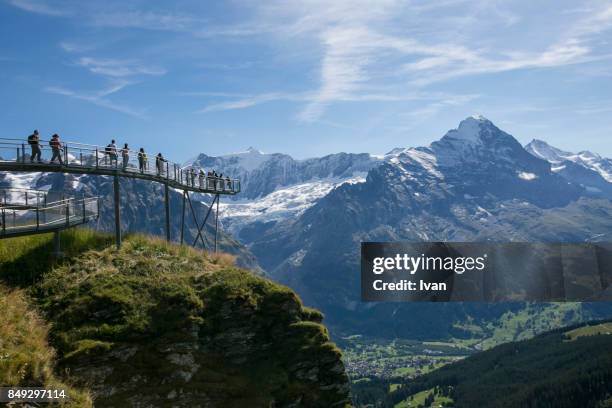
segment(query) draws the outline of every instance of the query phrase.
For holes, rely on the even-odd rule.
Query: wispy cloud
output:
[[[134,61],[128,60],[108,59],[104,59],[89,57],[81,57],[77,62],[77,64],[88,69],[90,72],[111,77],[124,77],[140,75],[146,75],[157,76],[166,74],[166,70],[162,68],[147,65]]]
[[[307,94],[274,92],[276,93],[267,93],[256,95],[249,95],[240,97],[240,98],[225,102],[210,104],[197,112],[205,113],[230,110],[243,109],[264,103],[276,101],[302,101],[307,100]]]
[[[54,6],[50,4],[45,1],[37,0],[8,0],[8,3],[13,6],[28,12],[52,16],[66,16],[70,14],[67,10]]]
[[[81,53],[91,51],[96,47],[94,45],[69,41],[60,41],[59,46],[63,51],[71,53]]]
[[[120,82],[96,92],[86,93],[57,86],[50,86],[45,88],[44,90],[49,93],[60,95],[88,102],[98,106],[116,111],[125,114],[141,119],[147,119],[146,112],[140,109],[136,109],[126,105],[113,102],[108,97],[129,85],[129,82]]]
[[[472,99],[459,97],[453,102],[444,96],[437,96],[431,91],[458,78],[523,70],[549,70],[572,65],[594,63],[612,58],[609,48],[609,40],[601,37],[612,28],[612,5],[607,1],[589,1],[577,8],[552,10],[546,21],[525,9],[520,3],[497,0],[443,0],[432,2],[389,0],[370,1],[366,0],[274,0],[263,2],[239,2],[239,18],[216,19],[207,14],[207,6],[197,2],[189,3],[179,11],[164,4],[146,7],[139,2],[128,1],[111,5],[87,2],[53,3],[43,0],[7,0],[11,5],[30,12],[55,16],[72,16],[80,24],[94,26],[95,30],[116,29],[154,30],[202,44],[221,44],[225,41],[244,45],[257,36],[266,40],[265,45],[281,53],[289,49],[301,56],[308,55],[300,80],[304,86],[298,91],[290,91],[274,84],[268,90],[238,94],[222,92],[200,94],[212,100],[198,112],[205,113],[244,109],[279,100],[297,105],[296,119],[302,122],[321,121],[333,105],[345,102],[384,102],[422,100],[423,104],[414,114],[431,115],[450,107],[470,103]],[[138,78],[165,75],[167,69],[138,61],[80,55],[75,64],[109,80]],[[198,61],[201,70],[251,69],[251,64],[234,60],[233,65],[222,62],[206,65]],[[60,44],[63,50],[77,55],[93,51],[77,41],[66,41]],[[591,72],[607,73],[606,69],[590,64]]]

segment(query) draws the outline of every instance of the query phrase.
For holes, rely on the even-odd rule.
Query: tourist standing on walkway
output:
[[[40,163],[42,162],[41,157],[40,141],[39,134],[38,130],[34,130],[32,135],[28,136],[28,143],[30,144],[31,150],[31,163],[34,163],[35,159],[37,159],[37,162]]]
[[[113,139],[110,144],[107,145],[105,150],[109,158],[110,163],[108,164],[113,167],[113,163],[114,161],[116,167],[117,165],[118,157],[117,152],[117,148],[115,140]]]
[[[59,165],[63,165],[62,155],[61,153],[62,149],[62,145],[60,141],[59,136],[58,134],[53,134],[49,143],[49,144],[52,150],[52,157],[50,161],[52,163],[54,163],[56,158],[59,160]]]
[[[144,150],[144,148],[140,148],[138,155],[139,169],[141,173],[142,173],[146,172],[147,168],[147,156]]]
[[[162,153],[160,151],[156,157],[156,166],[157,174],[158,176],[162,176],[164,172],[163,169],[165,160],[163,157]]]
[[[123,170],[125,171],[127,168],[129,161],[129,150],[127,142],[126,144],[125,142],[124,146],[121,151],[122,155],[123,163]]]
[[[199,171],[199,184],[200,188],[205,188],[205,173],[204,169],[200,168]]]
[[[190,172],[191,186],[194,187],[195,187],[196,172],[194,168],[192,167],[191,166]]]

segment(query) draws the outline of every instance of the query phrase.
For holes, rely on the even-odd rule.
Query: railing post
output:
[[[68,146],[66,143],[64,146],[64,161],[65,165],[68,165]]]
[[[99,167],[99,164],[98,149],[96,146],[95,153],[95,163],[97,169]]]
[[[22,142],[22,162],[24,163],[26,162],[25,157],[25,146]]]
[[[21,162],[20,154],[20,150],[18,146],[16,149],[17,154],[16,157],[16,159],[17,163]]]
[[[182,210],[181,225],[180,244],[182,245],[184,241],[184,231],[185,221],[186,201],[186,194],[187,194],[186,190],[183,191]]]
[[[6,222],[5,209],[2,209],[2,230],[4,234],[6,230]]]
[[[26,189],[25,194],[25,201],[26,207],[29,203],[28,202],[28,192]]]

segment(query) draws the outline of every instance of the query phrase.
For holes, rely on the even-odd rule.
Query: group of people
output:
[[[216,171],[212,170],[207,173],[201,168],[197,170],[192,166],[187,172],[187,185],[194,187],[196,187],[196,178],[198,181],[200,188],[213,189],[232,189],[232,181],[229,176],[224,177],[223,174],[217,174]]]
[[[118,148],[114,139],[105,147],[105,154],[108,159],[110,166],[118,167],[118,153],[121,153],[122,159],[122,167],[125,171],[129,165],[130,155],[130,150],[127,142],[118,152]],[[143,147],[141,147],[137,154],[140,173],[144,173],[148,171],[148,157]],[[156,167],[157,175],[160,176],[164,174],[164,163],[167,162],[160,151],[155,157],[156,161]]]
[[[232,189],[232,181],[229,176],[223,177],[223,174],[217,174],[213,169],[207,173],[202,169],[196,170],[193,166],[186,172],[186,184],[195,188],[196,186],[196,178],[198,179],[200,188],[217,189]],[[122,162],[122,170],[127,170],[130,158],[130,150],[127,142],[119,151],[114,139],[104,148],[105,160],[108,160],[108,165],[118,167],[119,154],[121,154]],[[27,140],[31,148],[31,163],[37,162],[42,164],[41,153],[41,142],[38,130],[34,130]],[[62,157],[63,146],[57,133],[52,135],[49,145],[52,151],[51,163],[58,161],[61,166],[65,163]],[[160,152],[155,156],[156,174],[160,177],[169,172],[167,165],[167,161]],[[148,157],[143,147],[141,147],[137,154],[139,170],[142,174],[148,172]],[[180,177],[182,182],[182,174]]]
[[[38,130],[34,130],[32,134],[28,138],[28,143],[31,148],[31,162],[34,163],[35,159],[38,163],[42,163],[41,154],[40,139]],[[63,164],[62,153],[62,145],[59,138],[59,136],[57,133],[52,135],[51,139],[49,142],[52,152],[52,157],[50,161],[53,164],[57,158],[59,164]]]

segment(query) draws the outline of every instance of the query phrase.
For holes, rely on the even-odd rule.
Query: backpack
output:
[[[35,135],[33,134],[29,136],[28,137],[28,144],[33,145],[31,144],[36,144],[35,137]]]

